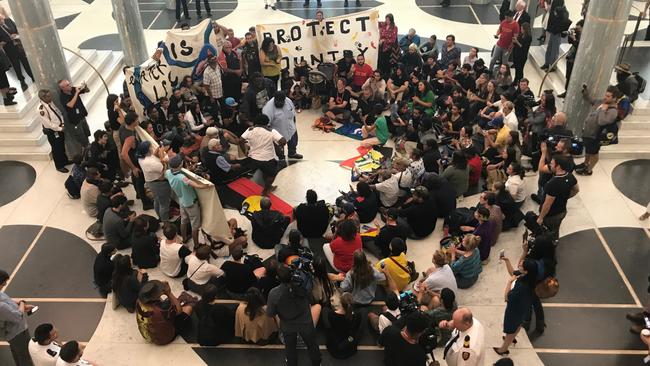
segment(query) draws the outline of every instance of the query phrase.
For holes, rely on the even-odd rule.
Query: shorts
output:
[[[597,139],[586,137],[583,138],[585,153],[591,155],[595,155],[599,153],[600,147],[600,143]]]
[[[201,216],[200,207],[197,201],[194,204],[188,207],[180,207],[181,217],[181,223],[185,223],[189,222],[193,230],[197,230],[202,226],[201,220]]]
[[[258,169],[262,172],[264,176],[271,176],[273,177],[277,175],[278,169],[277,160],[261,161],[256,160],[252,159],[253,163],[252,165],[253,169]]]

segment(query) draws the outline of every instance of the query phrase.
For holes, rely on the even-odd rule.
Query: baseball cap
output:
[[[488,122],[488,126],[497,128],[502,127],[504,123],[503,118],[503,116],[499,116]]]
[[[227,97],[225,100],[225,104],[230,107],[234,107],[238,105],[238,104],[235,100],[235,99],[231,97]]]

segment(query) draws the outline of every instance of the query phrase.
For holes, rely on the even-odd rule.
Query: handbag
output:
[[[416,269],[413,261],[407,261],[407,269],[403,266],[392,257],[388,258],[390,259],[400,268],[405,272],[409,274],[410,278],[409,283],[416,281],[419,276],[419,274]]]
[[[542,299],[546,299],[554,297],[558,293],[559,289],[559,283],[556,277],[549,276],[537,284],[535,288],[535,293],[538,298]]]
[[[182,284],[183,288],[185,291],[189,291],[189,288],[190,280],[195,273],[200,269],[202,265],[206,263],[206,261],[204,261],[190,276],[182,280]]]

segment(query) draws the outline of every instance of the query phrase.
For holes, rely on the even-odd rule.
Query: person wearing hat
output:
[[[280,133],[287,142],[288,154],[288,159],[302,159],[302,155],[296,152],[298,142],[298,138],[295,109],[293,102],[286,97],[286,93],[282,90],[275,93],[274,97],[266,103],[261,112],[269,118],[269,126]],[[283,146],[276,146],[276,151],[281,161],[285,161],[284,149]]]
[[[487,124],[490,129],[486,131],[483,131],[486,147],[498,148],[502,148],[507,145],[508,137],[511,131],[509,127],[504,125],[504,118],[502,115],[498,115]]]
[[[336,74],[339,78],[343,78],[346,82],[346,84],[349,83],[348,76],[352,66],[355,62],[353,52],[350,50],[343,50],[343,58],[337,61],[336,66]]]
[[[139,330],[144,339],[149,342],[158,345],[165,345],[170,343],[175,339],[178,332],[177,326],[185,323],[181,320],[187,319],[191,314],[193,309],[191,305],[182,305],[179,299],[172,292],[167,281],[162,282],[158,280],[150,280],[141,287],[136,305],[136,318]],[[166,299],[161,298],[164,295]]]
[[[181,235],[184,242],[187,242],[189,238],[187,235],[188,224],[191,224],[191,235],[194,245],[199,245],[199,231],[201,227],[201,212],[200,207],[195,189],[203,189],[210,188],[211,184],[198,183],[184,175],[182,171],[183,165],[183,160],[181,155],[177,155],[169,160],[169,169],[165,171],[165,177],[170,184],[171,188],[178,198],[181,214]]]
[[[207,95],[211,98],[212,102],[219,104],[224,95],[222,79],[221,72],[217,56],[213,56],[208,58],[208,65],[205,69],[203,73],[202,85]]]
[[[261,195],[267,195],[276,188],[273,184],[278,170],[277,156],[275,146],[276,145],[282,146],[288,142],[278,131],[269,127],[269,119],[266,114],[261,114],[256,117],[253,126],[247,129],[241,136],[249,145],[248,156],[251,160],[251,169],[261,169],[264,180],[264,187]]]
[[[232,161],[229,156],[225,153],[220,141],[218,138],[213,138],[209,140],[205,157],[203,160],[204,165],[208,170],[210,177],[210,181],[215,185],[221,185],[230,182],[234,180],[243,174],[242,164]]]
[[[626,63],[622,63],[616,66],[615,65],[617,83],[616,86],[630,101],[632,103],[638,99],[639,89],[639,84],[635,76],[632,72],[630,64]]]
[[[139,143],[137,152],[138,162],[142,170],[146,186],[153,194],[153,203],[154,209],[160,220],[163,222],[169,221],[169,208],[171,201],[171,188],[164,175],[165,171],[165,167],[168,157],[163,148],[159,148],[153,151],[150,141],[143,141]]]
[[[435,202],[430,196],[427,188],[423,186],[417,186],[413,191],[412,196],[407,199],[405,203],[399,211],[399,216],[405,219],[410,230],[410,236],[417,239],[426,237],[434,231],[438,217]]]

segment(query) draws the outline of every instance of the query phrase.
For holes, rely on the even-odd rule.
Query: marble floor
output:
[[[123,309],[113,310],[110,302],[98,297],[91,284],[93,256],[103,242],[87,240],[85,231],[93,220],[84,213],[80,201],[69,199],[62,186],[67,176],[56,171],[52,162],[0,162],[0,267],[13,274],[6,291],[12,296],[26,298],[40,306],[41,311],[29,320],[31,328],[44,321],[56,322],[62,340],[74,339],[88,344],[83,356],[102,365],[206,365],[282,365],[282,352],[277,344],[262,348],[233,343],[216,348],[199,348],[190,335],[177,338],[172,344],[162,347],[146,344],[138,332],[134,317]],[[647,273],[650,243],[649,223],[636,220],[650,199],[650,192],[639,183],[647,181],[648,161],[602,160],[591,177],[578,177],[581,192],[569,202],[569,213],[562,226],[559,256],[562,288],[559,296],[546,303],[548,327],[544,336],[531,340],[521,333],[517,346],[511,347],[511,357],[517,365],[628,365],[640,362],[643,352],[638,337],[628,333],[624,313],[636,309],[647,300]],[[302,202],[306,188],[316,189],[322,199],[332,202],[350,182],[350,172],[338,166],[337,162],[355,156],[358,142],[340,135],[311,130],[311,124],[318,115],[315,111],[304,111],[298,117],[299,151],[305,156],[303,161],[283,169],[278,175],[276,195],[292,206]],[[422,35],[455,33],[459,43],[490,49],[494,41],[492,35],[496,28],[494,7],[479,9],[470,6],[467,0],[455,1],[455,7],[445,11],[430,0],[361,1],[365,8],[378,6],[381,14],[392,12],[402,32],[412,26]],[[500,345],[504,306],[503,290],[509,276],[494,254],[503,248],[511,258],[520,255],[523,227],[502,234],[491,261],[486,265],[478,283],[470,290],[459,290],[458,303],[469,307],[487,328],[486,366],[499,358],[489,347]],[[116,32],[109,0],[50,0],[62,42],[67,47],[116,47],[110,36]],[[299,0],[280,0],[282,11],[263,10],[263,0],[214,1],[213,16],[240,35],[251,25],[250,18],[281,22],[309,16],[302,8]],[[148,45],[152,47],[173,24],[162,0],[139,0]],[[441,220],[435,232],[424,240],[408,240],[409,256],[420,272],[430,266],[430,259],[442,236]],[[346,363],[325,359],[323,365],[380,364],[381,350],[368,338],[357,355]],[[100,129],[106,117],[103,103],[96,103],[89,115],[91,130]],[[346,12],[338,0],[323,0],[325,16]],[[6,343],[0,343],[0,365],[12,365]],[[536,91],[540,76],[528,64],[525,73]],[[234,210],[226,209],[227,218],[234,217],[247,230],[251,224]],[[538,177],[532,174],[525,179],[528,194],[535,191]],[[571,14],[577,18],[580,0],[566,0]],[[249,251],[266,258],[273,254],[252,244]],[[460,206],[475,206],[478,196],[464,198]],[[120,90],[122,79],[109,80],[111,90]],[[156,269],[149,271],[150,278],[163,279],[163,275]],[[180,281],[172,281],[174,293],[182,291]],[[537,206],[527,201],[523,211],[535,210]],[[128,186],[127,195],[134,197],[133,188]],[[438,348],[436,358],[445,364]],[[142,212],[137,200],[135,210]]]

